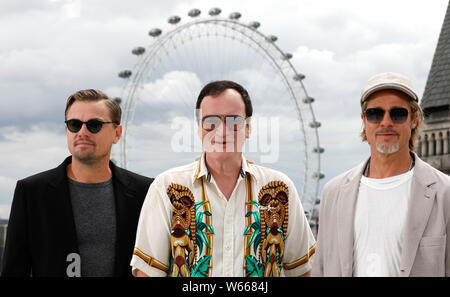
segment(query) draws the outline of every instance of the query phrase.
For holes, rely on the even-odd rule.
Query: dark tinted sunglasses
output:
[[[389,110],[389,114],[391,119],[394,123],[399,124],[404,123],[407,119],[409,114],[408,109],[404,108],[396,107]],[[373,123],[380,123],[383,119],[386,111],[384,109],[380,108],[370,108],[365,111],[365,116],[368,122]]]
[[[212,131],[218,127],[219,127],[223,120],[224,120],[226,125],[229,129],[233,131],[237,131],[241,129],[244,125],[245,123],[245,119],[243,116],[237,115],[207,115],[209,116],[205,116],[202,120],[202,128],[207,131]]]
[[[106,122],[96,119],[91,119],[86,122],[84,122],[78,119],[71,119],[65,121],[68,130],[74,133],[79,132],[81,129],[83,124],[86,124],[87,129],[92,133],[98,133],[102,128],[103,124],[113,123],[116,124],[114,122],[108,121],[110,122]]]

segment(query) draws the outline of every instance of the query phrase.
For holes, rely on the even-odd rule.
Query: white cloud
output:
[[[182,101],[188,99],[193,107],[192,99],[196,97],[198,90],[200,90],[203,84],[195,73],[182,71],[172,71],[165,74],[162,78],[155,81],[146,83],[143,85],[143,89],[140,94],[140,99],[147,103],[158,104],[178,104]]]
[[[20,131],[13,127],[2,127],[0,134],[3,139],[0,149],[0,155],[8,158],[0,158],[0,173],[4,174],[6,172],[14,174],[19,173],[25,169],[30,172],[37,171],[47,168],[52,165],[56,165],[62,162],[62,158],[67,155],[66,140],[66,135],[48,130],[45,126],[36,125],[31,127],[31,129],[26,131]]]
[[[14,127],[1,127],[0,132],[0,166],[0,205],[9,205],[12,200],[15,185],[17,180],[54,167],[58,166],[68,154],[66,146],[66,138],[64,134],[48,131],[46,126],[34,126],[29,130],[25,131],[21,131]],[[1,208],[0,213],[0,217],[4,216],[5,208]]]

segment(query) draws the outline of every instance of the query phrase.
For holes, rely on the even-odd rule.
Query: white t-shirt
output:
[[[403,227],[407,211],[411,188],[411,183],[414,169],[403,174],[383,179],[375,179],[362,176],[360,183],[359,192],[357,200],[354,225],[354,235],[353,276],[383,276],[390,277],[399,276],[400,270],[400,262],[403,237]]]

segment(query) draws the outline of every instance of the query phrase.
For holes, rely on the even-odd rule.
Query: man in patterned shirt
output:
[[[171,169],[159,175],[151,185],[140,214],[135,247],[131,263],[133,276],[293,276],[309,275],[312,257],[315,251],[315,242],[293,182],[283,173],[249,163],[241,153],[245,140],[250,137],[252,105],[247,91],[237,83],[229,81],[215,81],[206,85],[199,94],[196,106],[199,131],[204,150],[199,160],[187,165]]]

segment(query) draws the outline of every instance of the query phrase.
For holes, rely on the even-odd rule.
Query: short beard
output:
[[[87,165],[95,163],[96,159],[94,153],[91,153],[86,155],[74,154],[73,157],[79,162]]]
[[[87,154],[80,154],[74,153],[73,156],[76,160],[85,165],[91,166],[96,164],[98,163],[106,157],[107,157],[107,154],[99,156],[97,156],[95,155],[95,151],[93,151]]]
[[[390,146],[382,145],[384,144],[378,144],[377,142],[376,147],[377,151],[383,154],[392,154],[398,152],[400,147],[399,143],[398,142]]]

